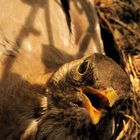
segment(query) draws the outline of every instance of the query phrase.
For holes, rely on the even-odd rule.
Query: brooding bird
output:
[[[1,127],[0,139],[4,140],[5,139],[13,140],[18,139],[25,140],[23,139],[36,140],[55,140],[59,139],[64,140],[97,140],[99,136],[96,134],[99,134],[103,136],[108,126],[106,123],[106,121],[109,122],[109,118],[105,121],[103,120],[107,115],[109,110],[117,100],[119,100],[128,94],[130,89],[130,83],[128,78],[124,71],[112,60],[106,56],[99,54],[94,54],[71,62],[67,63],[63,65],[52,75],[48,81],[46,81],[46,86],[42,88],[31,85],[26,81],[23,82],[3,91],[1,91],[0,98],[0,129]],[[17,79],[19,78],[17,75]]]

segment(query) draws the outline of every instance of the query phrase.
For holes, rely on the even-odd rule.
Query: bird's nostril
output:
[[[83,62],[78,69],[78,71],[80,74],[84,74],[87,70],[88,66],[88,62],[86,61],[87,62]]]

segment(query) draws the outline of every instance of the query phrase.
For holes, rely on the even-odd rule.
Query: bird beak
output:
[[[82,88],[82,94],[84,101],[84,106],[87,110],[89,113],[89,115],[93,124],[95,125],[99,122],[101,117],[102,117],[103,112],[104,112],[106,107],[112,107],[115,102],[117,99],[117,95],[114,89],[110,87],[109,88],[105,88],[99,89],[88,86],[89,87],[86,87]]]

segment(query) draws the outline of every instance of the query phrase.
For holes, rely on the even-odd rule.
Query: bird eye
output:
[[[87,70],[88,66],[88,62],[86,61],[82,63],[78,69],[78,71],[80,74],[84,74]]]

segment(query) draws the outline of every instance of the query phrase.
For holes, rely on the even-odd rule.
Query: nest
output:
[[[113,135],[113,139],[120,140],[128,140],[130,139],[135,140],[139,140],[140,138],[140,1],[138,0],[96,0],[96,9],[99,17],[104,45],[106,54],[114,59],[127,73],[130,78],[132,85],[132,91],[128,98],[121,101],[120,102],[117,107],[120,110],[116,113],[115,122],[116,122],[114,127],[115,131]]]

